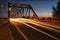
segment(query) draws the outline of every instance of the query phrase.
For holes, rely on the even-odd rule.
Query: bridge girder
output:
[[[27,17],[27,14],[29,14],[29,17],[30,17],[30,10],[32,10],[33,13],[33,15],[37,19],[39,20],[39,18],[31,6],[31,5],[28,4],[20,4],[20,3],[8,3],[8,8],[12,7],[12,8],[21,8],[21,9],[19,9],[19,11],[17,12],[17,17],[19,15],[19,12],[20,12],[21,17],[23,16],[24,17],[26,18]],[[8,17],[10,17],[10,11],[8,10]],[[25,15],[24,15],[24,9],[27,9],[26,13],[25,13]],[[29,12],[29,13],[28,13]]]

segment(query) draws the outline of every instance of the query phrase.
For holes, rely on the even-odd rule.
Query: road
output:
[[[8,21],[7,20],[9,19],[5,19],[3,18],[1,19],[0,20],[0,40],[13,40],[13,38],[12,34],[10,30]]]
[[[60,26],[56,26],[52,25],[42,22],[34,20],[27,19],[19,18],[11,18],[10,20],[10,24],[9,25],[14,38],[14,40],[60,40],[60,35],[59,37],[60,33]]]

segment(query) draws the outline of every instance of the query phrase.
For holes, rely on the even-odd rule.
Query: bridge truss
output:
[[[8,18],[32,18],[40,20],[39,19],[39,18],[31,6],[32,5],[26,4],[14,3],[8,3]]]

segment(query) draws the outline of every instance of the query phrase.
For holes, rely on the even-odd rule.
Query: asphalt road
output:
[[[0,40],[13,40],[13,37],[11,31],[9,27],[8,19],[0,19]]]
[[[33,20],[35,21],[31,20],[25,19],[27,20],[23,19],[10,19],[10,23],[9,26],[14,38],[14,40],[60,40],[60,27],[59,26],[55,26],[51,25],[45,23],[45,24],[42,22],[37,21]]]

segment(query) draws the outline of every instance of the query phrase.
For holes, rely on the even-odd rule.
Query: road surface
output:
[[[12,18],[11,17],[9,26],[14,38],[14,40],[60,40],[60,35],[59,37],[60,33],[60,26],[56,26],[52,25],[42,22],[34,20],[27,19],[19,18]]]

